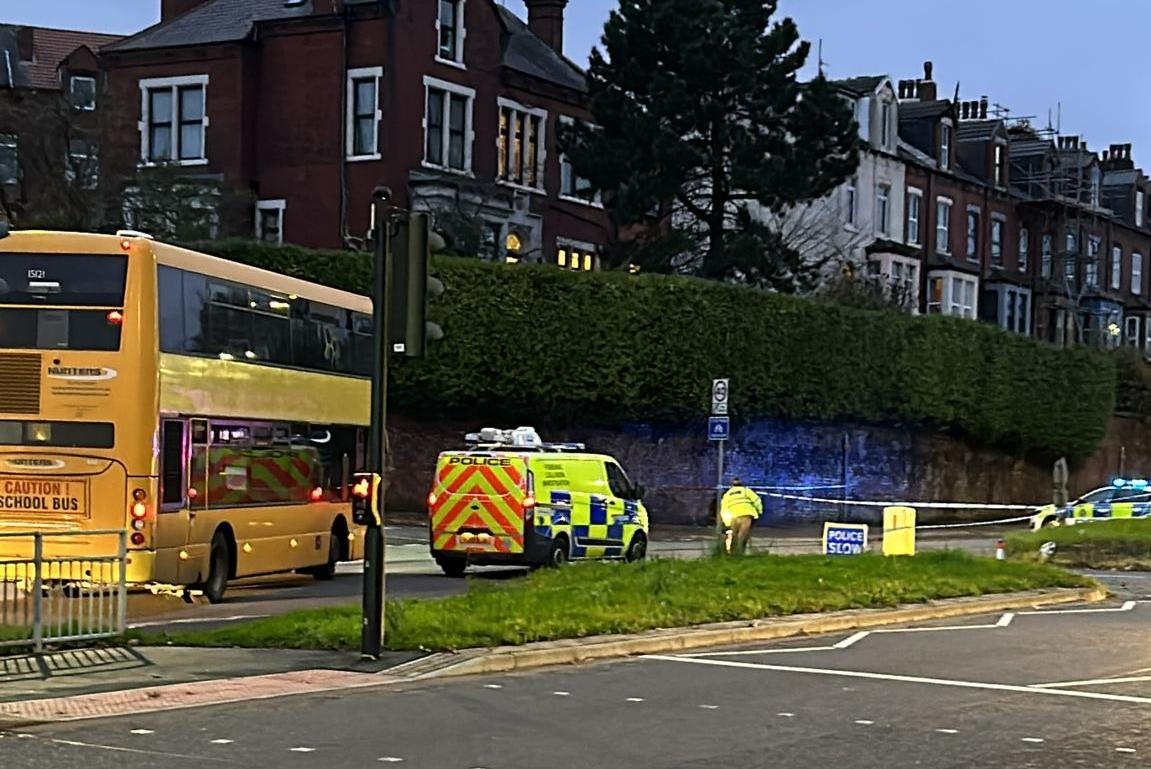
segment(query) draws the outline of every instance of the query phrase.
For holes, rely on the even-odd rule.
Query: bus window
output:
[[[161,446],[161,499],[164,510],[178,509],[183,503],[186,486],[184,458],[185,440],[185,423],[181,420],[166,420],[162,423]]]

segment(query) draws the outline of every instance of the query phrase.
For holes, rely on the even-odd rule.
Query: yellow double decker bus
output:
[[[198,587],[214,602],[222,600],[229,579],[297,570],[332,579],[337,562],[359,558],[362,540],[351,518],[350,488],[354,471],[363,466],[369,411],[373,337],[370,299],[164,244],[135,233],[103,235],[0,230],[0,531],[129,530],[127,581]],[[45,540],[45,557],[81,557],[98,547],[97,537],[72,536]],[[0,552],[0,556],[29,557],[31,553]]]

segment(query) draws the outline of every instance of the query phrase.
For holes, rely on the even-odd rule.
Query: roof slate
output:
[[[833,85],[844,91],[848,92],[855,95],[864,95],[875,92],[882,83],[889,79],[887,75],[870,75],[868,76],[859,76],[833,81]]]
[[[573,63],[561,55],[531,31],[523,20],[503,6],[495,6],[505,30],[502,64],[515,71],[534,77],[580,92],[587,92],[586,78],[582,70]]]
[[[309,16],[313,11],[313,0],[306,0],[298,5],[286,6],[283,0],[211,0],[166,22],[162,22],[110,46],[105,50],[114,51],[127,51],[242,41],[249,36],[256,22]]]
[[[0,59],[7,52],[7,59],[0,68],[0,87],[21,87],[48,90],[59,90],[61,86],[58,74],[59,65],[77,49],[85,46],[95,52],[105,45],[121,39],[121,36],[83,31],[33,27],[33,41],[34,61],[20,62],[17,40],[18,25],[0,25]],[[11,78],[8,70],[11,62]]]

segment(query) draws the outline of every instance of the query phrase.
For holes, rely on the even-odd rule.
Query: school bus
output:
[[[362,466],[369,412],[373,336],[370,299],[161,243],[134,232],[104,235],[51,232],[8,232],[0,224],[0,531],[129,530],[127,582],[199,587],[213,603],[222,600],[229,579],[297,570],[332,579],[337,562],[361,558],[362,537],[352,521],[349,489],[354,471]],[[45,557],[81,557],[108,544],[76,535],[45,540]],[[32,554],[0,552],[0,556],[28,557]]]

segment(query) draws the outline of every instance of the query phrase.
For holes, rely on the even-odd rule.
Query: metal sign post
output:
[[[712,415],[709,419],[708,430],[708,439],[718,443],[715,519],[715,529],[718,542],[723,545],[725,534],[723,522],[720,513],[723,493],[725,454],[725,445],[730,435],[730,423],[728,403],[730,388],[730,380],[726,378],[713,380],[711,391],[712,398],[711,411]]]

